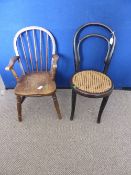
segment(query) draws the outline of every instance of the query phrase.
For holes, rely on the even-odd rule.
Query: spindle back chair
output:
[[[97,123],[100,123],[102,113],[104,109],[108,99],[114,87],[112,82],[110,78],[106,75],[109,67],[114,50],[116,41],[116,38],[114,32],[107,26],[101,23],[87,23],[79,28],[76,32],[74,38],[74,55],[75,69],[75,73],[72,78],[72,108],[71,113],[70,120],[73,120],[75,110],[76,100],[76,95],[79,94],[83,96],[89,97],[92,98],[103,98],[99,112],[97,120]],[[81,45],[86,39],[89,40],[89,38],[98,38],[104,40],[107,45],[107,51],[106,56],[104,60],[104,67],[103,72],[98,71],[94,70],[83,70],[85,71],[80,70],[81,56]],[[108,37],[102,34],[96,33],[94,33],[86,34],[84,37],[80,35],[83,31],[85,29],[87,29],[91,27],[98,27],[105,30],[110,33],[109,39]]]
[[[25,74],[25,72],[30,72],[37,71],[35,72],[46,70],[44,71],[48,71],[49,51],[54,55],[56,54],[56,47],[55,40],[52,34],[47,30],[41,27],[33,26],[28,27],[24,28],[17,32],[14,38],[14,48],[16,55],[17,56],[21,55],[23,57],[18,60],[23,74]],[[49,48],[49,43],[51,40],[52,48]],[[45,62],[45,69],[44,66],[44,60]],[[45,61],[43,58],[45,55]],[[24,66],[22,65],[24,64]],[[22,55],[23,53],[23,56]],[[23,64],[22,63],[23,61]]]
[[[21,106],[22,103],[26,97],[37,96],[47,96],[51,95],[53,98],[54,103],[59,119],[61,119],[61,115],[55,91],[56,91],[55,77],[56,71],[57,66],[58,56],[56,53],[56,45],[54,37],[48,30],[42,27],[35,26],[31,26],[22,29],[17,32],[14,38],[14,42],[13,43],[16,56],[11,59],[8,66],[7,65],[6,70],[10,70],[13,74],[17,81],[17,84],[15,89],[15,93],[17,97],[17,103],[18,117],[19,121],[22,121]],[[22,76],[21,74],[19,77],[14,68],[14,64],[18,61],[21,71]]]

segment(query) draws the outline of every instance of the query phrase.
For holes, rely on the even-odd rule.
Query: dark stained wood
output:
[[[26,75],[21,77],[19,80],[15,89],[15,93],[16,95],[25,96],[43,96],[48,95],[46,96],[53,94],[56,90],[56,85],[54,81],[52,81],[50,74],[47,72],[36,72],[34,73],[30,73]]]
[[[9,63],[7,67],[5,68],[11,70],[13,67],[16,61],[18,61],[20,57],[19,56],[15,56],[11,58]]]
[[[22,96],[21,99],[21,105],[23,103],[26,97],[24,96]]]
[[[19,56],[15,56],[11,58],[9,63],[7,67],[4,69],[8,71],[10,70],[15,78],[16,78],[16,82],[17,80],[18,82],[19,78],[17,74],[13,68],[13,67],[17,60],[18,62],[20,57]]]
[[[71,113],[70,120],[73,120],[74,116],[75,109],[76,103],[76,95],[77,95],[75,91],[72,89],[72,106]]]
[[[41,96],[52,96],[54,101],[54,103],[58,116],[59,119],[62,119],[60,111],[59,106],[55,92],[56,92],[56,87],[55,78],[57,66],[58,56],[56,53],[56,45],[54,36],[46,29],[36,26],[31,26],[23,29],[17,32],[14,38],[14,48],[16,55],[19,55],[19,50],[17,46],[22,49],[23,53],[23,57],[17,56],[13,57],[10,61],[8,66],[5,68],[8,72],[10,70],[15,78],[16,78],[17,84],[15,89],[15,93],[17,97],[17,103],[18,117],[19,121],[22,121],[22,109],[21,107],[26,97]],[[13,68],[17,60],[18,62],[22,72],[22,76],[19,77]],[[50,65],[48,58],[48,57],[51,52],[52,54],[52,62]],[[43,45],[45,46],[46,52],[46,59],[44,62],[44,54]],[[30,38],[32,35],[29,36],[29,30],[33,35],[33,40]],[[47,38],[46,43],[44,37],[46,33]],[[52,43],[50,48],[48,41]],[[37,35],[38,32],[40,32],[40,35]],[[18,45],[18,40],[20,41]],[[40,60],[38,60],[39,58],[40,56]],[[45,67],[44,65],[45,62]]]
[[[21,107],[22,109],[21,104],[21,97],[17,95],[17,107],[18,115],[18,119],[21,123],[22,119],[22,113],[21,115],[22,111]]]
[[[111,62],[111,59],[115,48],[116,42],[116,37],[112,29],[108,26],[101,23],[87,23],[83,25],[78,28],[76,32],[74,37],[73,48],[74,53],[75,67],[75,71],[77,72],[81,70],[79,70],[80,68],[80,53],[79,51],[80,45],[84,40],[89,38],[91,37],[95,38],[95,37],[103,39],[105,38],[108,43],[108,49],[106,57],[104,61],[105,65],[103,70],[104,71],[102,72],[106,74],[108,70],[110,62]],[[107,39],[109,38],[104,37],[104,35],[102,35],[98,34],[99,30],[98,31],[97,33],[91,33],[87,35],[84,38],[82,34],[83,39],[82,37],[81,39],[81,32],[87,28],[87,29],[91,27],[90,26],[98,27],[99,28],[103,29],[107,31],[111,34],[111,38]],[[109,41],[113,40],[112,41],[112,42]]]
[[[54,103],[54,105],[56,109],[58,116],[59,119],[63,119],[62,118],[59,106],[56,94],[54,93],[52,96]]]
[[[114,86],[112,83],[112,87],[107,91],[100,93],[91,93],[81,90],[76,87],[75,88],[72,84],[72,87],[77,94],[90,98],[102,98],[110,95],[112,92],[114,88]]]
[[[85,24],[79,28],[78,29],[75,34],[74,39],[73,47],[74,51],[75,71],[75,72],[74,76],[72,78],[72,107],[70,120],[73,120],[74,112],[75,112],[76,98],[76,94],[79,94],[86,97],[93,98],[103,98],[99,112],[97,120],[97,123],[100,123],[102,113],[105,107],[108,100],[110,94],[111,94],[114,87],[112,82],[111,80],[109,88],[105,88],[106,83],[105,80],[104,75],[103,77],[104,79],[103,80],[97,79],[96,78],[95,74],[93,73],[92,76],[87,77],[87,75],[79,73],[81,72],[80,68],[81,58],[80,46],[82,42],[86,39],[90,38],[94,38],[96,37],[102,39],[103,39],[107,42],[108,46],[108,48],[106,56],[104,62],[105,65],[103,70],[103,74],[106,74],[108,70],[111,59],[114,51],[116,40],[116,38],[114,32],[107,26],[103,24],[99,23],[88,23],[86,24]],[[86,28],[90,27],[91,26],[100,27],[107,30],[109,33],[110,31],[111,37],[109,38],[107,38],[103,35],[97,34],[99,33],[86,34],[86,36],[81,35],[81,32]],[[78,79],[76,79],[77,84],[73,82],[73,78],[75,75],[76,77],[77,72],[80,75]],[[79,38],[82,36],[84,38]],[[87,72],[90,70],[86,70]],[[101,83],[105,83],[103,84],[102,85]],[[101,89],[100,86],[100,85],[101,84],[101,85]],[[91,71],[94,72],[93,70]],[[98,90],[99,88],[99,92]]]
[[[57,63],[59,56],[56,54],[55,53],[52,57],[52,64],[50,73],[51,75],[52,80],[56,79],[55,78],[56,71],[57,67]]]
[[[108,100],[109,96],[105,97],[104,97],[101,104],[98,116],[97,121],[97,123],[100,123],[102,114]]]

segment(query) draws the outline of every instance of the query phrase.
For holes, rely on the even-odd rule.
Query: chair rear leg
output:
[[[99,111],[97,121],[97,123],[100,123],[102,114],[108,100],[109,96],[107,96],[103,98]]]
[[[70,120],[73,120],[74,116],[75,109],[76,103],[76,95],[77,95],[75,91],[73,89],[72,91],[72,106],[71,113]]]
[[[58,116],[59,119],[63,119],[62,118],[60,110],[59,105],[56,94],[55,92],[52,96],[54,103],[55,108],[57,112]]]
[[[22,111],[21,102],[21,97],[17,95],[17,107],[18,115],[18,119],[21,123],[22,119],[22,113],[21,115]]]

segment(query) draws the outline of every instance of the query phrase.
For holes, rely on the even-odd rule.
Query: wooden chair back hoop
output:
[[[79,47],[82,41],[91,37],[98,37],[103,39],[108,42],[108,50],[104,61],[105,63],[104,71],[102,72],[106,73],[108,69],[109,64],[111,60],[114,50],[116,42],[116,38],[114,33],[111,28],[106,25],[105,25],[101,23],[89,23],[85,24],[78,28],[78,29],[75,34],[74,39],[73,47],[74,49],[73,48],[74,53],[75,69],[77,73],[79,71],[80,61]],[[86,35],[86,36],[81,39],[78,39],[81,32],[86,28],[87,28],[91,26],[97,26],[107,30],[111,34],[111,38],[109,39],[108,40],[105,36],[98,34],[95,33]]]
[[[42,72],[42,63],[43,65],[42,56],[42,32],[45,33],[46,33],[46,37],[45,46],[46,44],[45,55],[46,64],[45,68],[47,72],[48,70],[48,50],[49,50],[48,46],[49,42],[49,38],[50,38],[52,45],[52,55],[55,55],[56,53],[56,45],[54,37],[48,30],[42,27],[34,26],[28,26],[30,27],[26,27],[18,31],[15,36],[14,39],[13,43],[16,56],[20,56],[19,55],[17,44],[18,38],[20,38],[20,42],[22,47],[23,55],[27,68],[28,72],[32,72],[36,70],[34,70],[32,55],[31,48],[29,41],[29,36],[28,32],[31,31],[32,31],[33,35],[33,46],[34,54],[36,69],[37,73],[39,71],[38,59],[37,51],[36,40],[36,30],[40,32],[39,36],[40,38],[39,45],[40,45],[39,49],[40,65],[40,69]],[[24,34],[25,32],[25,37],[29,54],[29,59],[27,59],[26,51],[25,46],[22,37],[23,32]],[[25,74],[26,73],[24,69],[24,67],[20,59],[19,60],[20,67],[21,69],[23,74]]]

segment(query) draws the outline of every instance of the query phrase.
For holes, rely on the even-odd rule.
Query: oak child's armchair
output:
[[[54,103],[58,116],[59,119],[62,119],[56,95],[56,90],[55,77],[57,66],[58,56],[56,53],[56,45],[54,37],[49,31],[44,28],[36,26],[32,26],[24,28],[17,32],[14,38],[14,48],[16,55],[16,56],[11,59],[8,66],[4,69],[9,70],[10,70],[16,79],[17,83],[16,87],[15,88],[15,92],[17,99],[17,103],[18,117],[19,121],[22,121],[22,103],[26,97],[32,97],[37,96],[35,97],[44,96],[52,96]],[[20,76],[19,77],[14,68],[14,66],[16,62],[18,62],[21,70],[22,75]]]

